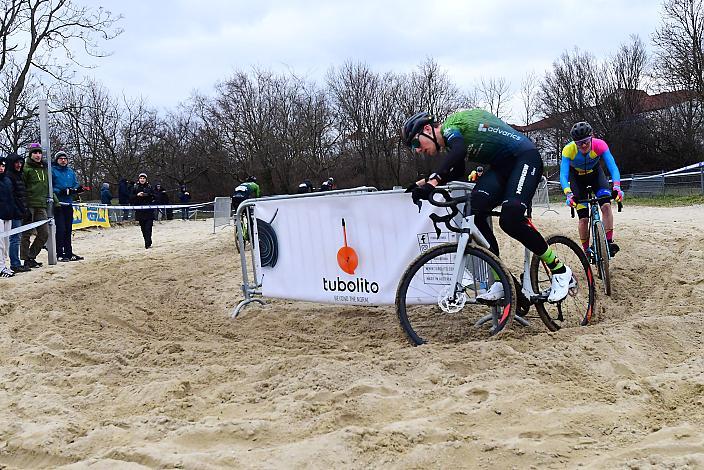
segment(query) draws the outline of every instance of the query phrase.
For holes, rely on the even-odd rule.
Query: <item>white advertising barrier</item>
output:
[[[445,215],[447,211],[424,202],[420,214],[407,193],[386,191],[360,194],[310,198],[297,198],[257,202],[255,209],[256,218],[269,222],[276,235],[276,253],[274,266],[257,264],[262,295],[268,297],[341,304],[374,305],[394,305],[397,285],[408,265],[416,256],[435,245],[456,240],[456,233],[444,231],[437,238],[433,225],[428,216],[432,212]]]

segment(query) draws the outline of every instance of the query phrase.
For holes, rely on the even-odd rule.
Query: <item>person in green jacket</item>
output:
[[[23,221],[23,225],[47,219],[47,200],[49,193],[49,178],[47,166],[42,159],[42,149],[39,143],[31,143],[28,147],[29,156],[23,170],[23,179],[26,189],[26,203],[27,209]],[[42,263],[36,261],[37,256],[49,238],[49,227],[46,223],[39,226],[34,230],[29,230],[22,232],[20,247],[20,257],[24,262],[24,266],[30,268],[42,267]],[[36,230],[36,235],[30,246],[31,236]]]

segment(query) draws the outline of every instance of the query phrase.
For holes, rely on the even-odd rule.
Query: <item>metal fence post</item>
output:
[[[700,163],[700,181],[702,193],[704,196],[704,162],[702,163]]]
[[[53,219],[54,215],[52,170],[51,169],[51,150],[48,126],[48,114],[47,99],[38,100],[40,131],[41,145],[46,156],[47,164],[48,183],[47,210],[49,237],[47,241],[48,261],[50,265],[57,265],[56,242],[56,227]]]

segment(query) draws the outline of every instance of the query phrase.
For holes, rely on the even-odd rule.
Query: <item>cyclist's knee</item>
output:
[[[525,215],[526,207],[520,200],[514,199],[505,202],[502,206],[501,215],[499,218],[499,224],[503,231],[509,235],[514,234],[520,231],[521,226],[525,224],[526,220]]]

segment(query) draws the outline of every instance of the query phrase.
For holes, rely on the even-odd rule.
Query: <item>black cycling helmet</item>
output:
[[[574,141],[581,140],[591,136],[593,133],[593,128],[587,121],[581,121],[574,124],[571,129],[570,134]]]
[[[420,133],[426,124],[434,124],[436,121],[434,117],[427,112],[423,111],[415,114],[407,119],[404,123],[401,130],[401,134],[403,142],[407,147],[411,147],[413,139]]]
[[[254,176],[249,176],[246,180],[246,182],[251,182],[255,183],[257,182],[257,178]]]

